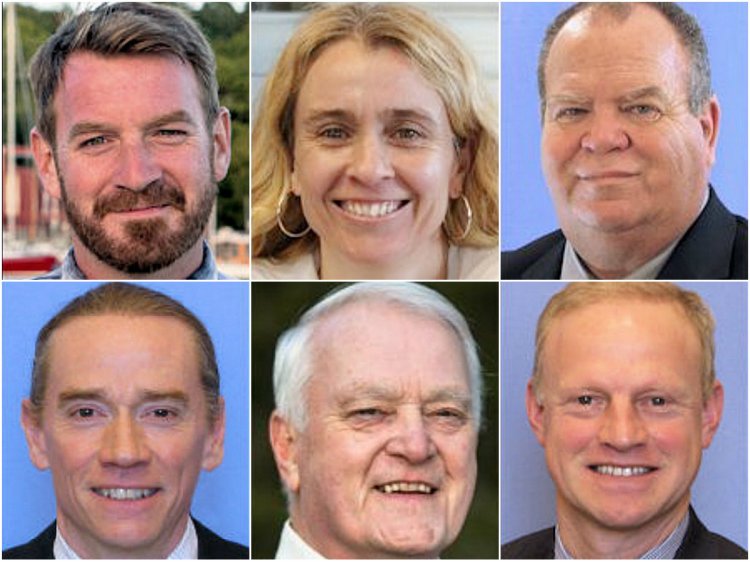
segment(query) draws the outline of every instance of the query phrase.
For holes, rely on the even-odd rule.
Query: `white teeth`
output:
[[[146,498],[154,495],[158,490],[154,488],[137,489],[133,488],[93,488],[94,492],[109,499],[120,500],[136,500]]]
[[[429,494],[433,493],[434,489],[428,485],[423,483],[407,482],[395,482],[393,483],[386,484],[380,487],[381,491],[387,494],[396,493],[414,493]]]
[[[376,218],[388,215],[399,209],[401,205],[401,201],[387,201],[379,203],[368,203],[347,201],[343,201],[341,207],[348,213],[359,216]]]
[[[638,466],[626,467],[607,465],[596,465],[595,470],[601,474],[619,477],[630,477],[645,474],[653,470],[652,468]]]

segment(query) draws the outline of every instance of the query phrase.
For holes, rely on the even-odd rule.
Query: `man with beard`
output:
[[[38,110],[38,122],[31,134],[32,148],[43,186],[52,197],[62,200],[72,229],[72,245],[61,267],[41,278],[50,279],[146,278],[163,279],[222,279],[203,234],[217,193],[217,182],[224,178],[229,167],[231,139],[229,111],[219,105],[214,55],[204,36],[192,21],[176,9],[143,3],[116,3],[85,11],[68,20],[41,46],[31,63],[30,75]]]

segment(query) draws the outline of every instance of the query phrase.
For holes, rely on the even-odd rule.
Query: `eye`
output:
[[[667,404],[667,399],[661,396],[655,396],[650,398],[650,404],[654,406],[661,407],[666,406]]]
[[[74,417],[85,418],[90,418],[94,416],[96,412],[93,408],[83,407],[75,410]]]
[[[634,104],[625,108],[625,111],[641,119],[652,121],[658,119],[661,115],[661,111],[652,105],[646,104]]]
[[[337,140],[341,140],[346,138],[347,134],[345,130],[341,127],[335,126],[330,126],[325,128],[320,132],[320,136],[326,139]]]
[[[175,421],[179,416],[177,411],[173,409],[169,408],[162,407],[158,407],[147,411],[146,413],[146,417],[160,421],[168,422],[171,421]]]
[[[589,112],[585,108],[577,107],[564,107],[559,109],[558,109],[553,113],[553,117],[555,121],[568,122],[578,120],[584,116]]]
[[[428,413],[428,416],[442,427],[447,428],[456,429],[465,425],[468,421],[469,417],[467,413],[461,409],[450,407],[444,407],[442,408],[438,408]]]
[[[409,127],[402,127],[396,130],[395,135],[398,139],[405,140],[409,140],[421,138],[424,136],[419,130]]]
[[[589,395],[583,395],[576,398],[579,405],[586,406],[590,406],[593,404],[594,400],[593,396]]]
[[[81,142],[79,145],[82,148],[101,146],[107,143],[108,141],[107,137],[101,135],[99,136],[91,137]]]

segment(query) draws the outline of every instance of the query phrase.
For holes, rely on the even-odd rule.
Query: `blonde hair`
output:
[[[452,129],[459,142],[473,151],[463,191],[473,212],[473,227],[461,241],[451,233],[461,233],[467,223],[462,202],[457,201],[449,207],[443,226],[456,245],[495,246],[498,238],[498,149],[497,118],[494,103],[481,84],[476,64],[456,37],[424,12],[411,6],[396,3],[368,4],[330,4],[316,11],[300,26],[287,44],[266,82],[256,108],[252,136],[253,257],[292,258],[309,251],[317,244],[317,235],[311,231],[303,237],[292,240],[280,230],[276,222],[277,204],[291,186],[294,108],[303,81],[311,65],[327,46],[342,39],[355,37],[369,47],[387,45],[398,49],[413,62],[421,74],[435,89],[444,103]],[[292,232],[303,231],[306,225],[298,199],[291,197],[283,211],[283,223]]]
[[[715,323],[712,313],[697,293],[685,290],[671,283],[657,282],[580,282],[569,284],[566,288],[554,295],[547,304],[538,321],[536,333],[536,344],[534,366],[531,383],[537,401],[541,401],[540,387],[543,370],[543,358],[544,346],[554,320],[564,315],[591,305],[616,300],[637,300],[652,303],[661,303],[673,305],[682,312],[699,337],[701,347],[702,359],[700,368],[702,397],[705,401],[710,396],[715,379],[715,346],[714,339]]]

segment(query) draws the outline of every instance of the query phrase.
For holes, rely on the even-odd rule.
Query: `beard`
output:
[[[188,208],[184,194],[178,186],[159,180],[155,181],[138,191],[122,189],[97,197],[90,215],[83,211],[76,202],[68,196],[63,177],[59,176],[63,202],[68,220],[77,236],[88,250],[104,263],[127,274],[147,274],[152,273],[170,265],[187,252],[202,237],[213,207],[217,192],[217,184],[209,179],[202,188],[194,209]],[[102,221],[108,213],[156,206],[170,206],[181,213],[176,227],[171,229],[167,221],[162,218],[131,220],[123,225],[123,238],[115,237],[103,227]]]

